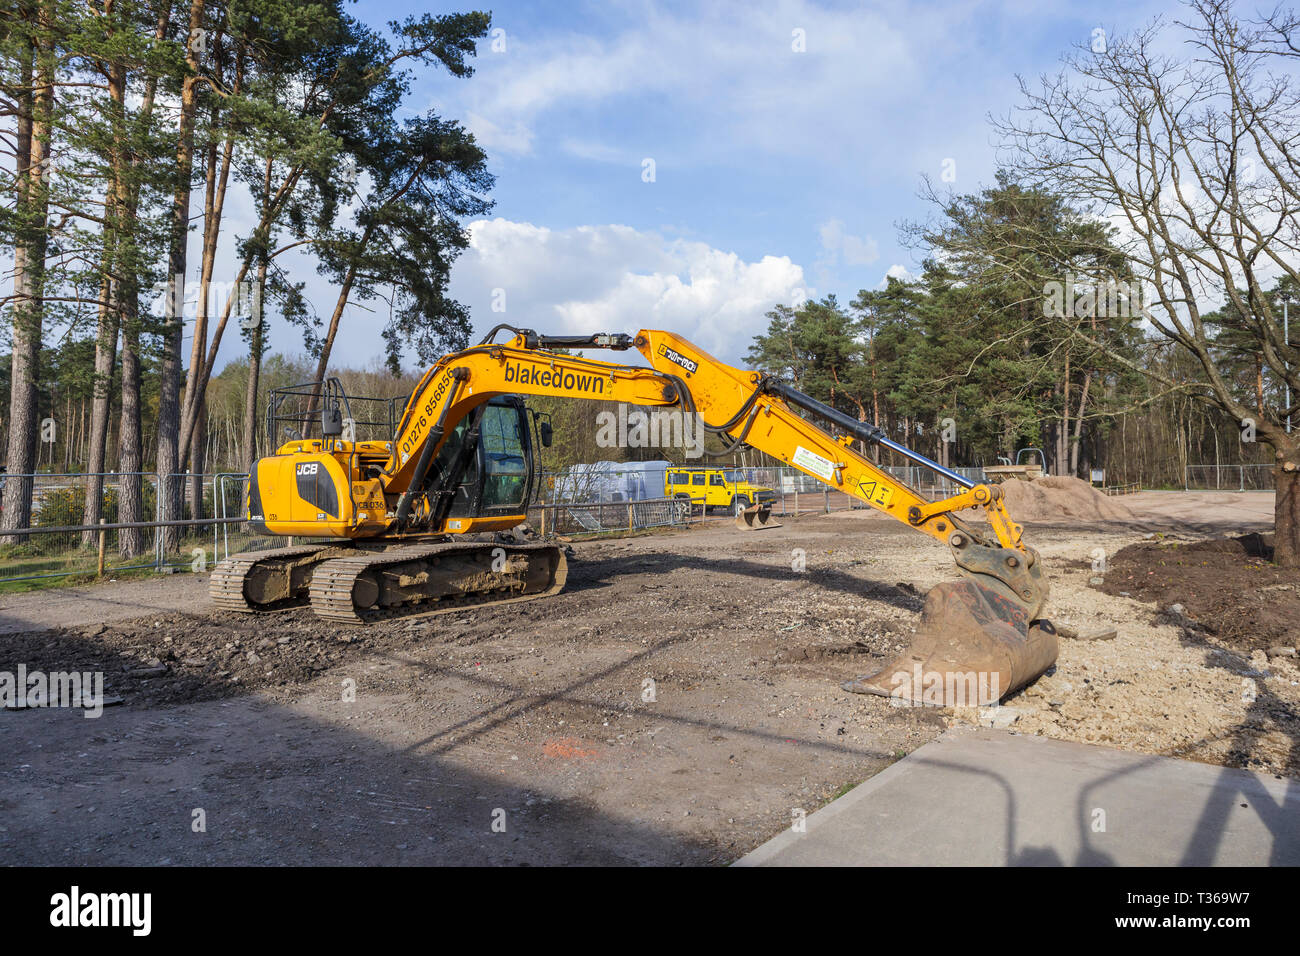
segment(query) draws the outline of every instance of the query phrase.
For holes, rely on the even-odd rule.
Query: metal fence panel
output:
[[[662,498],[623,502],[565,502],[540,504],[530,509],[529,520],[536,528],[563,535],[592,534],[641,530],[658,527],[686,526],[704,516],[700,501]]]
[[[662,496],[666,491],[665,474],[669,467],[651,469],[583,468],[559,472],[543,472],[536,493],[538,502],[618,503]],[[785,508],[785,498],[790,496],[789,508],[794,509],[793,496],[815,494],[841,495],[836,508],[870,507],[852,496],[832,490],[820,480],[798,469],[787,466],[716,466],[732,479],[771,489],[777,493],[781,511]],[[930,500],[953,496],[963,490],[950,481],[922,466],[882,466],[881,470],[911,487]],[[950,469],[977,484],[987,481],[983,468],[960,467]],[[699,470],[710,466],[687,463],[683,466],[670,466],[672,470]]]
[[[86,523],[86,504],[88,492],[97,482],[100,494],[98,517],[103,523],[119,524],[122,486],[135,478],[141,486],[142,508],[141,521],[152,516],[157,484],[156,475],[150,472],[64,474],[11,474],[0,476],[0,487],[12,480],[27,483],[32,492],[31,528],[80,526]],[[97,572],[99,565],[99,534],[95,532],[59,531],[18,536],[0,534],[0,581],[26,581]],[[113,529],[104,532],[105,573],[145,568],[153,565],[154,529]]]
[[[183,568],[203,570],[232,554],[259,547],[274,546],[279,539],[250,533],[245,524],[203,520],[241,516],[247,476],[242,474],[201,475],[172,474],[160,481],[154,472],[129,473],[4,475],[0,481],[19,480],[31,483],[33,496],[32,534],[0,536],[0,583],[98,573],[101,535],[105,546],[104,574],[145,569],[165,571]],[[143,507],[140,521],[195,520],[201,523],[184,527],[109,528],[103,531],[40,531],[42,527],[57,528],[85,525],[85,498],[96,477],[102,480],[100,520],[109,525],[121,523],[120,494],[124,478],[139,479]],[[181,492],[181,514],[171,517],[160,488]]]
[[[1274,489],[1272,466],[1267,464],[1240,464],[1230,465],[1198,464],[1186,466],[1184,484],[1185,490],[1269,491]]]

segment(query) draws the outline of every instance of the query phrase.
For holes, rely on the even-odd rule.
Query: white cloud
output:
[[[739,363],[754,335],[766,330],[765,313],[778,303],[791,301],[798,289],[807,288],[803,269],[785,256],[766,256],[752,262],[699,241],[666,238],[658,233],[612,224],[557,230],[499,218],[471,224],[471,245],[454,267],[452,294],[472,308],[480,332],[499,322],[561,334],[664,328],[678,332],[724,361]],[[506,312],[492,312],[494,289],[504,289]]]
[[[869,236],[859,237],[847,232],[844,223],[836,218],[822,224],[819,228],[820,241],[827,260],[833,265],[841,261],[848,266],[863,266],[873,264],[880,256],[877,240]]]
[[[640,157],[634,157],[625,150],[599,142],[575,138],[566,138],[560,145],[561,151],[575,158],[598,163],[637,166],[640,162]]]
[[[894,264],[889,268],[879,284],[881,288],[887,287],[888,279],[893,278],[906,283],[914,281],[917,277],[912,273],[902,264]]]
[[[548,112],[588,107],[624,98],[650,96],[666,102],[689,104],[692,147],[703,153],[711,149],[729,153],[746,144],[783,153],[825,150],[828,130],[833,130],[838,149],[876,144],[875,130],[863,115],[846,124],[845,109],[889,110],[898,86],[918,83],[928,55],[887,10],[855,9],[852,16],[802,0],[787,0],[773,5],[723,4],[684,14],[670,13],[651,4],[640,7],[626,25],[605,38],[571,32],[527,35],[512,33],[508,52],[496,55],[481,49],[473,81],[440,93],[460,100],[460,114],[474,113],[488,136],[499,129],[512,131],[508,136],[483,140],[501,151],[522,155],[531,153]],[[805,32],[806,52],[792,50],[795,29]]]
[[[466,112],[465,126],[474,136],[479,145],[485,150],[524,154],[532,151],[533,133],[525,124],[516,121],[507,129],[500,126],[483,116],[473,111]]]

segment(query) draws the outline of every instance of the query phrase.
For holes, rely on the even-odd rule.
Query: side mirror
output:
[[[322,429],[322,436],[328,438],[341,436],[343,429],[341,410],[337,408],[324,408],[321,413]]]
[[[544,421],[540,423],[540,437],[542,446],[547,448],[551,447],[553,439],[553,429],[550,421]]]

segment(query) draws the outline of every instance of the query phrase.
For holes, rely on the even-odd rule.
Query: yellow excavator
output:
[[[524,540],[510,532],[522,524],[537,476],[533,437],[549,446],[551,425],[526,407],[524,394],[611,401],[679,410],[718,438],[725,450],[747,443],[947,545],[963,579],[931,588],[911,647],[874,673],[846,683],[844,689],[942,705],[993,703],[1039,676],[1057,660],[1057,634],[1042,614],[1048,588],[1040,560],[1004,506],[1000,488],[973,482],[888,438],[883,429],[855,419],[763,374],[726,365],[679,336],[661,330],[557,337],[501,324],[477,345],[444,357],[425,373],[397,420],[395,404],[389,407],[387,438],[358,439],[352,400],[335,380],[295,388],[321,405],[302,419],[284,413],[286,394],[273,394],[266,416],[274,448],[279,425],[290,439],[256,463],[249,479],[245,518],[261,533],[308,538],[314,543],[240,554],[221,563],[210,577],[210,596],[217,607],[236,612],[270,611],[307,604],[319,617],[353,624],[547,597],[562,590],[568,572],[564,550],[552,541]],[[932,502],[853,449],[856,442],[882,446],[964,489],[952,497]],[[638,350],[651,367],[610,363],[569,351]],[[768,505],[754,505],[737,523],[760,528],[768,521]],[[957,512],[981,509],[988,527]]]

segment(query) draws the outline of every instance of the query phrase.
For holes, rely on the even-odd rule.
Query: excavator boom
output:
[[[1038,676],[1056,660],[1056,636],[1041,614],[1048,590],[1037,553],[1026,545],[996,486],[979,485],[888,438],[883,430],[842,413],[758,372],[734,369],[672,332],[646,330],[630,335],[550,336],[499,325],[477,346],[446,356],[426,373],[410,397],[391,442],[349,443],[323,427],[321,442],[293,441],[259,462],[250,480],[249,518],[272,533],[343,538],[368,554],[342,557],[322,545],[320,560],[297,549],[283,557],[238,556],[217,572],[213,592],[220,605],[237,610],[288,603],[309,593],[313,607],[333,619],[362,621],[393,613],[423,613],[465,603],[544,596],[562,587],[565,568],[559,549],[496,546],[499,568],[482,562],[468,545],[434,547],[425,538],[506,530],[524,521],[525,501],[484,510],[485,488],[503,486],[532,460],[522,404],[509,396],[541,395],[675,408],[725,446],[750,445],[940,542],[949,549],[964,580],[932,588],[910,650],[872,674],[847,683],[846,689],[928,703],[981,705],[992,703]],[[861,448],[878,445],[936,473],[962,490],[934,503],[871,461]],[[599,361],[555,349],[639,351],[650,367]],[[475,454],[480,492],[474,513],[456,507]],[[520,410],[512,437],[491,429],[512,400]],[[958,514],[971,509],[983,514],[988,525]],[[492,341],[503,328],[514,334],[508,343]],[[322,496],[334,509],[317,510]]]

